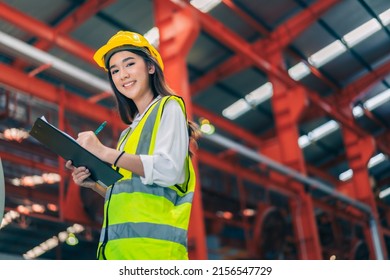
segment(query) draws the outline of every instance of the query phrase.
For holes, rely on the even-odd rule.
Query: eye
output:
[[[117,73],[119,71],[116,69],[112,70],[111,71],[111,75],[113,75]]]
[[[130,66],[134,65],[134,62],[130,62],[126,64],[126,67],[130,67]]]

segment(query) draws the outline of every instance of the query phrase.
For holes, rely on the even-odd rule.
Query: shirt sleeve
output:
[[[156,137],[155,149],[153,155],[139,155],[144,168],[145,177],[141,177],[141,181],[145,184],[152,184],[154,183],[164,187],[171,186],[175,184],[179,184],[184,182],[185,178],[184,162],[187,154],[189,138],[187,124],[185,117],[181,108],[177,101],[170,99],[165,105],[160,124]]]

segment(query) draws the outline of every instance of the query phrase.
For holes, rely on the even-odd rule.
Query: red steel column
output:
[[[269,80],[273,86],[273,92],[272,103],[275,122],[276,136],[273,146],[266,147],[261,152],[275,158],[283,164],[300,172],[306,174],[306,169],[303,155],[298,143],[299,134],[298,131],[298,122],[307,104],[307,98],[305,90],[299,87],[287,88],[275,77],[269,75]],[[295,237],[297,245],[299,259],[322,259],[322,254],[314,212],[314,207],[312,199],[309,193],[305,192],[305,187],[300,183],[279,173],[271,175],[279,179],[282,184],[286,184],[293,189],[297,191],[298,195],[296,199],[290,199],[290,205]],[[269,58],[272,66],[275,67],[282,64],[282,55],[278,53]]]
[[[384,244],[384,240],[382,228],[380,224],[377,206],[374,198],[374,194],[371,186],[368,169],[367,165],[375,150],[375,140],[370,136],[359,137],[353,132],[347,128],[343,128],[342,132],[347,156],[350,167],[353,172],[351,191],[356,199],[365,203],[371,207],[373,215],[376,220],[384,259],[387,259],[387,253]],[[367,225],[364,230],[366,239],[370,252],[370,258],[375,260],[375,251],[372,240],[369,225]]]
[[[156,25],[159,28],[160,38],[159,52],[160,50],[165,66],[165,75],[168,83],[185,101],[188,117],[192,119],[192,112],[191,99],[186,60],[187,55],[199,33],[200,26],[193,13],[188,6],[182,8],[169,1],[163,0],[154,0],[154,6]],[[204,218],[201,197],[201,193],[199,179],[197,175],[197,184],[192,209],[189,231],[189,259],[207,259],[207,255],[205,239]],[[192,157],[196,174],[198,174],[198,164],[196,158]]]

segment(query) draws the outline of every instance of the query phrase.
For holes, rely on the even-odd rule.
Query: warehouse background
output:
[[[115,105],[105,74],[92,61],[93,52],[119,30],[130,30],[145,34],[162,53],[168,82],[185,100],[191,118],[202,126],[203,134],[194,160],[198,171],[198,186],[195,198],[189,234],[190,259],[388,259],[390,251],[390,141],[390,1],[386,0],[222,0],[216,1],[114,0],[2,0],[0,6],[0,154],[5,176],[5,212],[0,231],[0,259],[94,259],[102,217],[102,199],[93,192],[79,188],[73,184],[62,160],[28,135],[34,121],[43,115],[52,123],[75,137],[79,131],[94,130],[104,119],[109,123],[99,136],[106,145],[114,146],[123,127],[115,110]]]

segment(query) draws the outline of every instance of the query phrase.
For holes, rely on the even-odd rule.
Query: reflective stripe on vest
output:
[[[110,199],[107,194],[105,205],[105,212],[109,217],[107,230],[105,226],[106,216],[104,220],[99,246],[104,242],[104,234],[108,234],[108,241],[105,246],[106,257],[110,259],[122,258],[145,259],[187,259],[187,232],[195,184],[195,175],[188,155],[186,161],[186,176],[185,180],[184,193],[178,186],[164,187],[156,185],[144,185],[138,175],[134,174],[127,170],[122,169],[118,170],[124,177],[112,187]],[[125,152],[135,154],[152,154],[154,149],[155,141],[161,117],[165,103],[171,98],[175,99],[180,105],[185,115],[184,103],[180,98],[173,96],[162,98],[150,107],[133,131],[120,139],[118,147],[123,143]],[[134,241],[145,243],[145,249]],[[156,252],[151,255],[150,248]],[[131,252],[126,256],[126,249]],[[139,247],[135,252],[133,247]],[[109,203],[109,209],[106,208]]]

